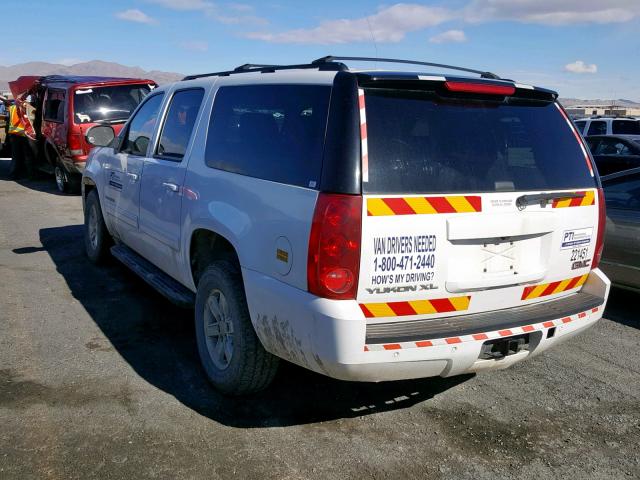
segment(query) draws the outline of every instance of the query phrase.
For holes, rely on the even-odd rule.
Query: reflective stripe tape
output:
[[[520,300],[529,300],[563,292],[569,290],[580,287],[586,282],[589,274],[586,274],[561,281],[525,287]]]
[[[437,313],[444,313],[468,310],[471,298],[470,296],[463,296],[461,297],[455,297],[439,299],[406,301],[399,302],[364,303],[359,305],[363,313],[366,318],[397,317],[415,315],[427,315]]]
[[[367,216],[375,216],[412,215],[451,213],[474,213],[482,211],[482,198],[479,196],[442,196],[438,197],[399,197],[367,198]]]
[[[363,182],[369,182],[368,156],[368,151],[367,128],[366,117],[365,98],[364,89],[358,89],[358,94],[360,121],[361,147],[362,179]]]
[[[573,322],[579,321],[599,312],[602,307],[597,307],[592,309],[578,314],[544,322],[495,331],[485,332],[481,332],[468,335],[427,340],[404,342],[398,342],[383,344],[367,344],[363,347],[365,352],[372,352],[390,350],[399,350],[415,348],[424,348],[453,345],[470,342],[481,342],[525,334],[531,332],[545,330]]]
[[[553,200],[552,207],[555,208],[567,208],[572,207],[591,206],[595,205],[595,192],[592,190],[588,190],[586,191],[578,191],[572,193],[578,194],[583,196],[575,198],[561,199],[557,199]]]

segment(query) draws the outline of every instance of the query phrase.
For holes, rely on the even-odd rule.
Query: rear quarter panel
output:
[[[183,284],[195,291],[190,265],[190,246],[193,233],[199,229],[209,230],[226,238],[236,250],[241,266],[272,277],[280,281],[303,290],[307,288],[306,270],[309,235],[318,191],[250,177],[208,167],[205,163],[206,137],[215,95],[215,90],[207,99],[200,125],[195,137],[183,188],[181,257],[180,279]],[[287,251],[287,261],[278,260],[277,249]]]

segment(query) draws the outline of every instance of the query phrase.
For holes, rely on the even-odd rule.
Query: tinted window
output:
[[[607,208],[640,210],[640,175],[636,174],[634,175],[615,179],[604,183],[605,199]]]
[[[145,155],[157,121],[159,111],[162,101],[163,95],[159,94],[151,97],[142,105],[130,122],[127,132],[124,138],[121,150],[126,153],[143,156]]]
[[[184,156],[188,145],[204,94],[204,89],[193,89],[189,90],[178,91],[174,94],[166,116],[157,150],[158,156],[168,157],[179,160]]]
[[[74,123],[92,123],[103,120],[126,120],[146,95],[150,92],[151,88],[148,84],[133,84],[131,85],[121,85],[86,88],[80,88],[75,91],[74,98]]]
[[[585,139],[588,146],[593,155],[595,155],[595,152],[598,147],[600,140],[599,138],[588,137]]]
[[[607,122],[601,121],[592,121],[590,125],[588,130],[587,135],[603,135],[607,134],[606,123]]]
[[[367,124],[369,171],[369,182],[363,183],[363,189],[370,193],[489,192],[582,188],[593,188],[594,184],[580,146],[566,121],[554,104],[530,103],[513,104],[477,101],[441,102],[428,93],[393,90],[376,90],[368,89],[365,97]]]
[[[631,154],[628,147],[621,141],[617,139],[613,138],[603,138],[598,146],[595,150],[595,155],[627,155]]]
[[[625,134],[636,135],[640,135],[640,122],[632,120],[614,120],[612,123],[612,133],[621,135]]]
[[[574,122],[576,127],[577,127],[579,133],[583,133],[586,122],[584,121],[578,121]]]
[[[330,92],[330,86],[300,85],[252,85],[254,86],[221,87],[217,93],[209,128],[206,151],[206,162],[208,166],[258,178],[307,187],[315,187],[320,175]]]
[[[64,122],[64,114],[65,94],[65,90],[49,90],[47,94],[47,99],[44,106],[44,119],[48,121],[60,122]]]

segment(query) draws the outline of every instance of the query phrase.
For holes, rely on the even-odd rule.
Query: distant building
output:
[[[582,105],[576,105],[566,108],[568,114],[573,118],[579,118],[599,115],[602,116],[636,116],[640,117],[640,108],[625,107],[614,105],[590,104],[586,104]]]

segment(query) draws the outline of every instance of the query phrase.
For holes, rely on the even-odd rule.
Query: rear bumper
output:
[[[442,328],[419,330],[425,325],[402,331],[378,329],[369,329],[356,301],[334,301],[322,299],[250,270],[243,270],[243,274],[249,307],[256,332],[267,350],[287,360],[331,377],[355,381],[383,381],[438,376],[450,376],[485,370],[506,368],[530,356],[536,355],[588,328],[601,318],[609,295],[610,282],[602,272],[596,269],[591,272],[580,293],[536,305],[493,312],[494,321],[481,321],[482,315],[471,315],[449,318],[447,322],[436,319],[422,323],[436,325],[441,322]],[[529,334],[529,350],[522,351],[497,360],[484,360],[479,358],[483,344],[489,340]]]

